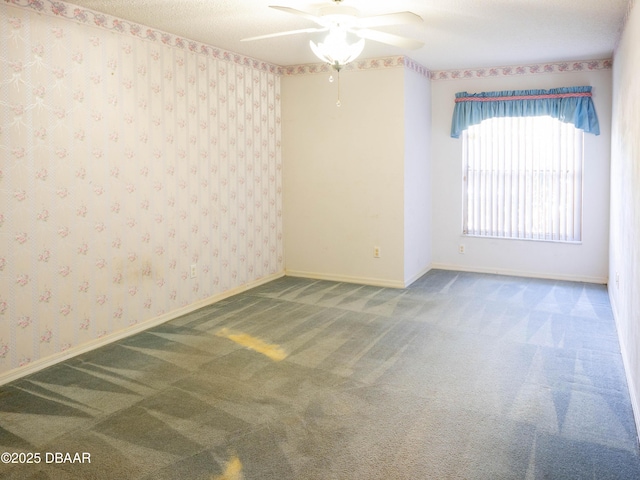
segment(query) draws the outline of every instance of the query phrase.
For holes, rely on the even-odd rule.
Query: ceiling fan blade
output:
[[[355,29],[350,30],[359,37],[402,48],[411,49],[417,49],[422,47],[425,43],[416,40],[380,31],[367,29]]]
[[[270,8],[278,10],[305,18],[312,21],[316,23],[322,24],[319,17],[310,13],[295,9],[290,7],[282,6],[275,6],[271,5]]]
[[[422,23],[423,19],[418,15],[412,12],[404,11],[406,12],[399,12],[359,18],[356,22],[357,26],[361,28],[367,28],[392,25]]]
[[[326,27],[322,27],[318,28],[309,28],[297,30],[287,31],[268,34],[246,38],[239,40],[242,41],[250,41],[259,40],[278,37],[303,33],[309,33],[326,31],[329,29]]]

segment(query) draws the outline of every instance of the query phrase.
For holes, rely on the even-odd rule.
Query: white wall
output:
[[[424,75],[406,68],[404,85],[405,117],[405,124],[404,211],[404,277],[405,285],[412,283],[431,267],[431,248],[433,232],[431,226],[431,164],[430,149],[431,127],[431,82]]]
[[[342,71],[341,76],[342,107],[336,107],[337,82],[329,83],[328,73],[282,76],[282,147],[284,163],[284,213],[285,267],[287,274],[393,286],[404,286],[403,210],[404,152],[404,67],[367,70]],[[382,258],[373,258],[373,246],[380,246]]]
[[[640,84],[637,77],[640,72],[640,8],[636,3],[629,16],[620,42],[614,58],[613,79],[612,163],[611,170],[611,232],[610,243],[609,292],[616,321],[637,424],[640,417]]]
[[[611,69],[562,73],[491,77],[432,81],[432,112],[433,117],[432,142],[433,184],[433,268],[455,269],[606,283],[608,274],[609,179],[611,105]],[[455,92],[466,91],[471,93],[487,91],[555,88],[582,85],[593,85],[593,97],[599,119],[601,132],[600,136],[585,134],[583,240],[581,245],[469,237],[462,236],[462,187],[461,140],[449,137]],[[459,244],[465,245],[465,254],[458,253]]]

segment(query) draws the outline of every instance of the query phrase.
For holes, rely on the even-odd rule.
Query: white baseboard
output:
[[[405,287],[409,286],[428,272],[434,267],[431,264],[424,268],[416,274],[411,277],[407,279],[405,279]]]
[[[634,378],[631,375],[631,366],[629,362],[630,357],[626,348],[626,344],[620,335],[621,327],[620,329],[619,317],[614,300],[611,294],[611,290],[608,288],[609,298],[615,322],[622,359],[629,392],[634,419],[636,427],[636,434],[640,434],[640,403],[636,393],[636,386]],[[636,440],[640,441],[637,437]]]
[[[70,349],[36,361],[25,366],[14,369],[0,375],[0,386],[76,356],[101,347],[116,341],[130,336],[197,310],[248,290],[285,276],[284,272],[279,272],[214,295],[146,321],[142,323],[133,325],[128,328],[120,330]]]
[[[532,278],[537,278],[555,280],[570,281],[599,284],[608,284],[608,277],[596,277],[577,275],[532,272],[497,268],[474,267],[436,263],[431,265],[431,269],[435,269],[457,271],[477,273],[483,273],[521,277]]]
[[[287,276],[339,282],[352,283],[374,286],[393,288],[405,288],[405,282],[401,281],[367,277],[361,277],[333,274],[329,274],[292,270],[286,270],[286,274]]]

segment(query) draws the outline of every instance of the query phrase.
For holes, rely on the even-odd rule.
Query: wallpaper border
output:
[[[519,65],[444,70],[432,71],[421,65],[409,57],[397,56],[355,61],[344,67],[344,71],[364,70],[386,68],[406,67],[432,80],[454,80],[476,78],[501,77],[541,74],[564,73],[580,71],[611,70],[613,62],[612,58],[607,59],[561,62],[554,62]],[[329,73],[333,71],[330,65],[317,63],[282,67],[283,75],[302,75],[324,73]]]
[[[405,67],[427,78],[431,78],[431,72],[425,67],[409,57],[400,55],[396,56],[375,58],[356,60],[346,65],[342,71],[355,71]],[[281,67],[282,71],[282,75],[288,76],[330,73],[334,72],[332,66],[326,63],[314,63],[312,64],[306,64],[286,66]]]
[[[473,68],[467,69],[458,69],[435,71],[431,71],[431,80],[451,80],[477,78],[500,77],[506,77],[524,75],[562,73],[585,71],[604,70],[612,68],[613,61],[610,57],[609,59],[591,60],[564,62],[554,62],[506,66]]]

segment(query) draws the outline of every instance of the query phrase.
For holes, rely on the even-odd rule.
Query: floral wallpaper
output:
[[[0,4],[0,376],[127,328],[235,288],[283,272],[280,125],[280,79],[277,67],[161,35],[134,35],[131,29],[107,28],[84,11],[72,11],[64,2],[30,1]]]

